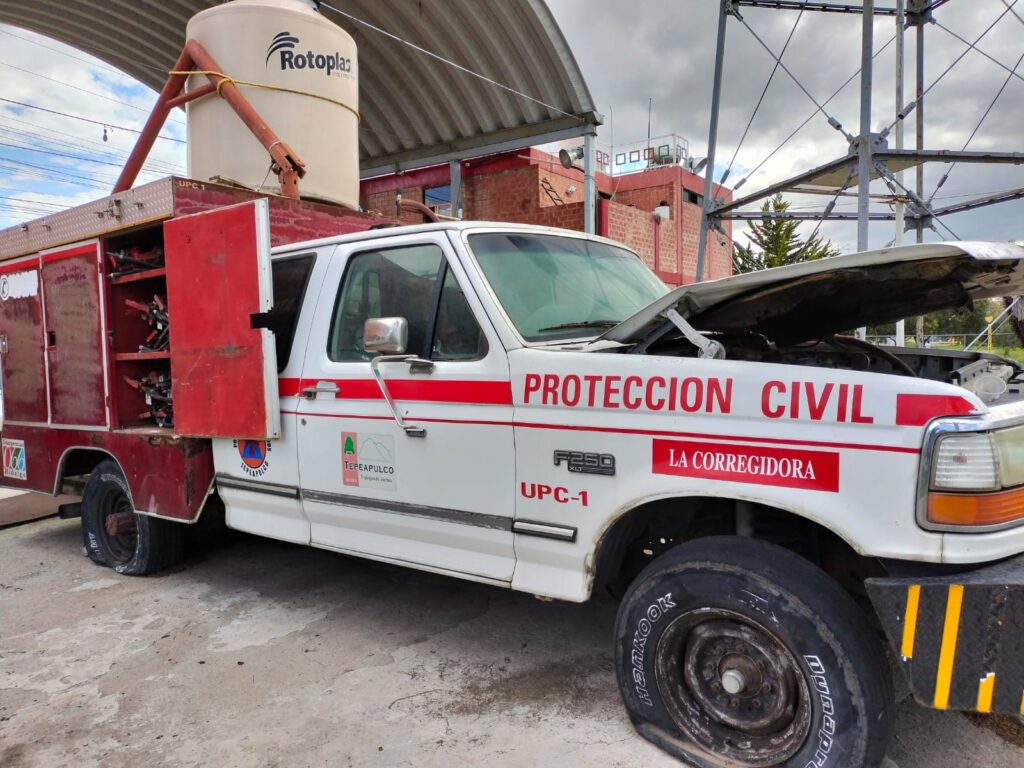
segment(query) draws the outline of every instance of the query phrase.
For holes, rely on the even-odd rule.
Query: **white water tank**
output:
[[[319,14],[310,0],[236,0],[204,10],[189,20],[185,35],[203,46],[226,76],[260,85],[239,85],[240,91],[283,143],[288,144],[305,164],[307,173],[300,183],[301,197],[330,201],[355,208],[359,205],[358,109],[357,50],[350,34]],[[188,104],[188,177],[204,181],[215,177],[272,193],[281,192],[275,173],[268,174],[270,155],[223,99],[211,94]],[[206,76],[193,75],[187,86],[190,91],[210,82]]]

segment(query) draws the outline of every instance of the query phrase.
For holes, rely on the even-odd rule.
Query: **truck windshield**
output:
[[[505,232],[469,235],[468,242],[485,277],[520,335],[529,342],[596,336],[625,319],[665,294],[668,289],[634,254],[624,249],[582,238],[525,233]]]

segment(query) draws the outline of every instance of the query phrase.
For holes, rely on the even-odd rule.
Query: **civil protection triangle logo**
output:
[[[241,461],[241,468],[243,472],[251,477],[261,477],[269,470],[269,458],[272,448],[271,441],[244,439],[232,441],[237,450]]]

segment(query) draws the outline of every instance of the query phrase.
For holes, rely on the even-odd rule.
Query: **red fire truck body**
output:
[[[135,307],[167,295],[165,262],[174,261],[175,253],[165,251],[165,225],[176,218],[258,199],[268,200],[271,246],[366,230],[388,220],[331,205],[274,196],[267,198],[247,190],[172,176],[0,232],[0,283],[20,301],[7,301],[0,317],[0,357],[3,367],[3,438],[7,452],[31,444],[32,451],[21,451],[24,472],[14,467],[3,478],[6,486],[59,494],[66,478],[86,476],[105,453],[118,459],[137,505],[155,516],[196,521],[214,478],[210,441],[179,436],[157,425],[145,393],[128,382],[152,375],[169,375],[171,360],[170,350],[140,351],[152,329]],[[239,289],[230,279],[188,297],[194,306],[179,308],[178,317],[195,317]]]

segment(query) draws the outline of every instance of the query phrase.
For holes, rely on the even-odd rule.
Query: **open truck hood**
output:
[[[713,332],[754,331],[780,343],[798,343],[869,325],[877,325],[946,308],[968,306],[972,300],[1024,293],[1024,247],[1008,243],[976,242],[947,242],[888,248],[784,266],[702,283],[680,286],[608,331],[597,340],[630,344],[642,341],[666,322],[664,313],[672,307],[699,330]]]

